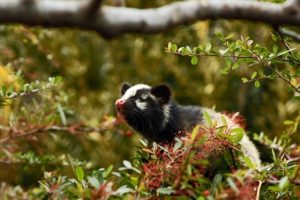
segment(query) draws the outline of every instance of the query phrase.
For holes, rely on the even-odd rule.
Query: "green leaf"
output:
[[[278,186],[276,185],[274,186],[270,186],[269,185],[268,190],[275,192],[279,192],[280,191]]]
[[[191,64],[194,65],[196,65],[198,62],[198,58],[196,56],[192,56],[191,60]]]
[[[220,70],[221,74],[224,74],[225,75],[229,73],[230,69],[229,67],[225,67]]]
[[[221,56],[225,55],[228,50],[228,48],[224,50],[219,50],[220,56]]]
[[[187,55],[188,53],[187,49],[184,47],[182,47],[177,50],[183,54],[181,55]]]
[[[276,56],[279,57],[283,55],[286,54],[295,50],[295,48],[294,48],[284,51],[281,52]]]
[[[243,156],[243,161],[245,162],[246,166],[252,169],[255,169],[255,165],[250,158],[245,156],[244,158]]]
[[[62,81],[62,77],[60,76],[56,76],[54,79],[54,83],[57,84],[61,82]]]
[[[254,83],[255,87],[258,88],[260,87],[260,83],[257,79]]]
[[[234,37],[234,34],[230,33],[232,34],[229,34],[228,37],[227,35],[225,39],[228,40]]]
[[[134,192],[134,190],[130,188],[127,187],[127,185],[124,185],[120,187],[120,189],[119,187],[115,193],[120,196],[124,195],[122,194],[130,193]]]
[[[1,94],[3,96],[7,95],[6,94],[7,89],[5,85],[2,85]]]
[[[186,168],[187,174],[189,176],[191,176],[192,172],[192,165],[190,164],[188,164]]]
[[[76,171],[75,169],[77,179],[80,181],[82,181],[84,177],[84,172],[82,168],[80,167],[76,167]]]
[[[220,174],[216,174],[213,179],[213,182],[212,187],[216,188],[214,187],[216,187],[221,183],[222,179],[222,175]]]
[[[113,165],[110,165],[103,173],[103,178],[107,178],[108,176],[111,172],[113,168]]]
[[[190,46],[187,46],[185,47],[188,53],[192,53],[192,50]]]
[[[100,185],[100,183],[97,178],[93,176],[94,177],[88,177],[87,180],[88,178],[88,183],[96,189],[98,189]]]
[[[212,46],[211,43],[207,43],[206,46],[205,50],[208,54],[210,51]]]
[[[275,162],[277,159],[274,149],[273,148],[271,149],[272,153],[272,157]]]
[[[251,76],[251,80],[252,80],[257,76],[257,72],[255,72],[257,71],[253,72]]]
[[[175,192],[171,187],[161,187],[159,188],[155,191],[159,194],[164,194],[169,195]]]
[[[287,176],[283,177],[282,177],[279,182],[279,186],[278,184],[279,188],[280,191],[284,191],[288,188],[289,184],[289,181]]]
[[[123,164],[127,169],[132,169],[133,168],[131,163],[129,161],[125,160],[124,159]]]
[[[198,145],[202,145],[207,141],[208,137],[206,134],[202,134],[201,136],[200,134],[200,137],[197,142]]]
[[[275,186],[270,186],[269,185],[268,190],[270,190],[274,192],[279,192],[280,191],[278,185],[273,185]]]
[[[275,43],[272,48],[273,52],[273,53],[277,53],[278,51],[278,47]]]
[[[193,129],[191,134],[191,138],[193,142],[194,141],[198,133],[199,133],[200,125],[196,125]]]
[[[176,152],[182,145],[183,144],[181,140],[177,138],[175,138],[176,142],[173,149],[173,152]],[[196,138],[193,138],[193,132],[192,134],[191,138],[192,136],[192,141]]]
[[[229,176],[226,180],[229,185],[233,191],[234,191],[238,194],[239,193],[239,189],[238,188],[234,182]]]
[[[172,43],[170,42],[168,42],[167,49],[168,51],[172,51],[171,50]]]
[[[221,118],[223,126],[226,127],[228,126],[227,121],[224,115],[222,115]]]
[[[247,83],[248,81],[248,79],[244,77],[241,79],[243,83]]]
[[[229,58],[225,59],[225,60],[227,68],[228,67],[230,67],[232,65],[233,61]]]
[[[271,36],[272,40],[276,42],[278,38],[275,34],[271,34]]]
[[[239,63],[235,63],[232,65],[232,69],[235,70],[235,69],[239,68],[240,64]]]
[[[248,46],[251,46],[253,42],[253,40],[248,40],[247,43]]]
[[[261,77],[265,77],[265,75],[262,69],[259,69],[258,71],[258,75]]]
[[[67,125],[67,120],[65,114],[61,105],[59,103],[57,107],[61,120],[61,121],[63,125]]]
[[[244,129],[242,128],[235,128],[231,130],[230,131],[229,140],[235,144],[236,144],[241,141],[244,135]]]
[[[291,125],[295,124],[295,122],[291,120],[286,120],[282,123],[284,123],[284,125]]]
[[[209,114],[205,111],[204,110],[203,115],[205,122],[207,122],[210,127],[212,124],[212,120]]]
[[[172,52],[176,52],[177,50],[177,45],[176,44],[172,44],[171,46],[171,50]]]

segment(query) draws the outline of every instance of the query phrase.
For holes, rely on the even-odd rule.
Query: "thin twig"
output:
[[[68,166],[67,164],[63,163],[55,162],[43,163],[33,162],[35,163],[30,162],[20,161],[2,160],[0,160],[0,165],[41,165],[56,166]]]
[[[223,56],[216,54],[211,54],[195,53],[190,54],[194,56],[205,57],[216,57],[225,58],[242,59],[252,59],[257,60],[257,56],[256,55],[252,56],[245,56],[229,55],[221,55]],[[185,56],[186,55],[182,53],[177,51],[175,52],[171,51],[166,49],[165,52],[168,53],[172,53],[172,54]],[[280,58],[275,58],[273,59],[282,61],[286,62],[290,61],[288,59]]]
[[[280,35],[285,35],[293,39],[298,42],[300,42],[300,34],[297,33],[286,29],[281,27],[278,27],[277,29],[278,33],[282,34]]]
[[[268,184],[271,185],[278,185],[280,182],[280,180],[268,180],[264,182]],[[289,182],[295,185],[300,185],[300,180],[296,179],[298,180],[291,181]]]
[[[32,136],[38,133],[48,132],[55,131],[61,131],[68,132],[72,134],[76,134],[92,132],[101,132],[107,129],[105,127],[101,128],[88,127],[76,124],[75,125],[69,126],[61,126],[63,127],[57,126],[43,126],[37,127],[29,130],[23,131],[25,130],[19,130],[12,127],[8,127],[0,126],[0,130],[3,130],[8,131],[12,133],[10,136],[0,139],[0,144],[2,144],[9,141],[10,140],[16,139],[22,137]]]
[[[256,200],[257,200],[261,199],[258,197],[260,197],[260,193],[261,187],[263,182],[260,180],[258,180],[259,184],[257,189]]]
[[[266,65],[277,75],[277,77],[281,79],[288,84],[296,91],[299,93],[300,93],[300,89],[295,86],[287,79],[280,73],[269,64]]]
[[[1,101],[4,101],[5,102],[11,99],[14,99],[20,97],[32,95],[37,93],[40,92],[48,90],[54,88],[54,85],[50,85],[46,86],[42,88],[33,89],[29,91],[25,92],[18,92],[20,93],[14,92],[9,95],[4,94],[0,94]]]

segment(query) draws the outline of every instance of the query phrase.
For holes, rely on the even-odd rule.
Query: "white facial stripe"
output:
[[[121,98],[121,99],[125,100],[133,96],[135,96],[137,91],[143,89],[150,89],[151,87],[147,85],[143,84],[139,84],[135,85],[129,88]]]
[[[170,113],[170,106],[171,105],[167,104],[163,106],[163,111],[164,117],[163,122],[163,126],[164,128],[169,121]]]
[[[147,103],[145,102],[141,102],[140,100],[136,100],[135,102],[137,107],[142,110],[145,110],[147,106]]]

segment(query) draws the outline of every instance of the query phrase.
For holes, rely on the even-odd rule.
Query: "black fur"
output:
[[[154,95],[157,99],[157,102],[161,105],[167,104],[169,101],[171,97],[171,92],[169,87],[165,85],[157,85],[159,86],[152,87],[150,93]]]
[[[121,93],[122,95],[132,86],[128,83],[127,82],[123,83],[123,84],[121,88]]]
[[[152,89],[142,89],[137,91],[135,96],[133,96],[127,99],[122,110],[117,111],[122,115],[129,125],[148,139],[158,142],[168,142],[173,141],[175,136],[179,131],[186,130],[190,130],[197,124],[202,120],[202,113],[200,107],[192,106],[184,106],[176,104],[175,102],[171,100],[171,92],[168,86],[164,85],[161,85],[150,88]],[[146,109],[142,110],[138,108],[135,102],[138,99],[143,102],[147,103]],[[125,83],[122,87],[122,94],[123,96],[130,87],[129,83]],[[142,99],[141,97],[143,93],[152,94],[145,99]],[[166,112],[166,106],[168,106],[169,115],[163,113]],[[166,119],[166,115],[168,116]]]

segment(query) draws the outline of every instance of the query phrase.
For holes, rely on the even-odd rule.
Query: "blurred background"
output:
[[[241,77],[250,76],[253,71],[245,66],[227,75],[221,75],[220,70],[225,64],[221,58],[209,57],[199,58],[199,63],[194,67],[188,58],[165,53],[165,48],[169,41],[180,46],[196,46],[210,42],[217,48],[219,44],[216,39],[215,33],[220,32],[226,35],[233,34],[233,38],[238,39],[242,36],[248,36],[255,42],[272,48],[271,28],[263,24],[220,20],[216,21],[202,21],[189,26],[178,27],[166,33],[151,35],[130,34],[107,40],[94,32],[72,29],[55,29],[31,28],[20,25],[0,25],[0,84],[17,88],[23,84],[38,80],[47,81],[50,76],[61,76],[63,80],[60,86],[37,94],[17,98],[5,106],[0,108],[0,126],[28,127],[39,124],[65,124],[82,123],[89,126],[96,127],[104,123],[109,123],[115,118],[114,102],[120,95],[120,85],[125,81],[132,83],[145,83],[151,85],[166,83],[173,88],[173,96],[180,104],[193,104],[209,107],[215,107],[216,111],[239,112],[245,117],[249,134],[264,132],[272,138],[281,134],[284,129],[283,121],[295,117],[298,112],[299,103],[292,99],[286,85],[281,80],[269,81],[262,81],[261,88],[255,88],[252,83],[245,84],[241,83]],[[41,133],[29,138],[22,138],[6,143],[0,147],[0,179],[13,184],[21,184],[28,187],[37,184],[36,180],[43,176],[43,171],[56,170],[69,174],[68,170],[53,163],[54,157],[65,161],[68,153],[76,162],[83,162],[87,169],[94,169],[108,166],[112,164],[118,167],[123,159],[131,159],[134,155],[135,146],[139,144],[139,135],[122,134],[112,129],[104,131],[94,131],[84,134],[67,134],[63,132],[51,132]],[[167,0],[161,1],[139,1],[127,0],[126,6],[139,8],[156,7],[171,2]],[[127,125],[118,125],[121,130],[128,130]],[[7,132],[0,130],[1,137],[8,136]],[[60,118],[62,109],[66,119]],[[49,162],[46,166],[37,163]],[[105,1],[106,4],[112,4],[112,1]],[[35,160],[38,155],[41,161]],[[291,45],[299,47],[296,43]]]

